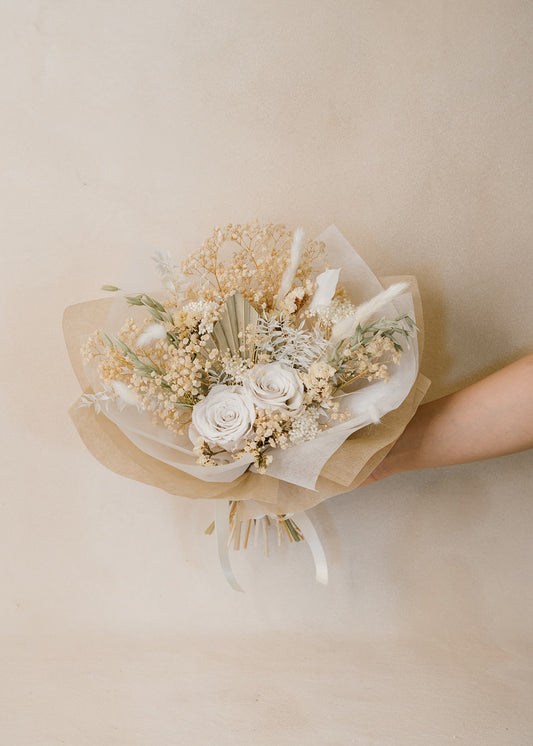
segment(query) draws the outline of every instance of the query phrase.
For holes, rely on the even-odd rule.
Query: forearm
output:
[[[453,394],[421,406],[385,460],[375,471],[369,482],[399,472],[464,463],[496,457],[528,449],[533,447],[533,353],[474,384]]]

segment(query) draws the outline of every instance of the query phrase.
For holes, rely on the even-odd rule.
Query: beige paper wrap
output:
[[[306,489],[268,476],[247,472],[230,483],[206,482],[191,476],[141,451],[102,413],[97,415],[93,408],[79,407],[79,400],[70,408],[70,415],[83,441],[89,450],[104,466],[121,475],[162,489],[171,494],[189,498],[252,500],[258,504],[256,508],[270,514],[282,514],[298,512],[308,509],[331,497],[348,492],[358,487],[383,459],[406,427],[429,388],[430,381],[420,373],[407,397],[398,408],[384,416],[379,424],[367,426],[351,435],[326,463],[318,479],[315,490]],[[93,393],[85,374],[80,354],[81,338],[104,326],[109,313],[112,299],[100,299],[66,307],[63,319],[63,331],[72,366],[84,392]],[[421,359],[423,346],[423,316],[417,282],[413,276],[379,278],[385,288],[393,282],[409,281],[413,300],[418,331],[419,354]]]

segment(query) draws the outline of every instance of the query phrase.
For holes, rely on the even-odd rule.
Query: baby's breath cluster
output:
[[[288,434],[291,428],[292,420],[286,413],[278,410],[257,409],[254,427],[253,437],[246,440],[244,451],[254,456],[254,463],[260,473],[264,473],[268,465],[272,460],[272,456],[266,453],[267,449],[276,447],[285,448],[290,444]]]
[[[129,390],[129,403],[135,402],[139,409],[150,411],[156,420],[175,433],[181,433],[190,420],[190,409],[204,397],[207,390],[208,375],[212,360],[205,351],[205,335],[183,329],[174,328],[171,338],[156,339],[141,346],[138,341],[146,333],[147,323],[141,329],[130,318],[114,338],[97,331],[87,341],[81,350],[85,364],[95,363],[97,374],[105,389],[116,394],[118,398],[124,398],[124,385]]]
[[[187,330],[197,330],[200,335],[204,335],[213,331],[213,327],[218,318],[220,305],[213,301],[198,300],[187,303],[182,310],[174,314],[177,326]]]
[[[310,365],[306,372],[299,373],[304,384],[305,390],[305,397],[304,401],[308,403],[317,402],[321,403],[327,401],[332,395],[334,388],[334,381],[336,374],[336,369],[325,361],[316,361]]]
[[[315,439],[322,429],[319,423],[320,415],[320,410],[316,407],[311,407],[304,410],[300,416],[293,419],[289,433],[289,439],[292,445]]]
[[[180,273],[197,278],[201,284],[188,292],[192,296],[199,296],[207,301],[223,301],[236,287],[249,302],[257,307],[264,307],[268,311],[273,310],[283,274],[289,264],[293,233],[285,225],[271,224],[262,226],[255,222],[248,224],[230,224],[221,228],[215,228],[199,250],[190,255],[181,265]],[[306,241],[295,277],[295,284],[305,290],[309,285],[311,273],[324,265],[324,244],[313,241]],[[291,303],[296,306],[298,300],[295,295]],[[230,251],[230,258],[224,257]]]

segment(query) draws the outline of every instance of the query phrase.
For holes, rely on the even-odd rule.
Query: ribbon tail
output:
[[[311,520],[305,512],[295,514],[293,519],[301,530],[305,539],[309,546],[315,563],[316,577],[317,582],[327,586],[328,582],[328,567],[325,552],[322,544],[314,526]]]
[[[217,543],[219,561],[223,572],[230,586],[236,591],[243,592],[243,590],[239,585],[233,573],[230,562],[229,553],[229,531],[230,501],[220,499],[215,501],[215,528]]]

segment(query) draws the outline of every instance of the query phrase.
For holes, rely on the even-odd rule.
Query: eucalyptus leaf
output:
[[[111,349],[114,349],[114,346],[112,341],[110,337],[104,332],[102,332],[105,344]]]

